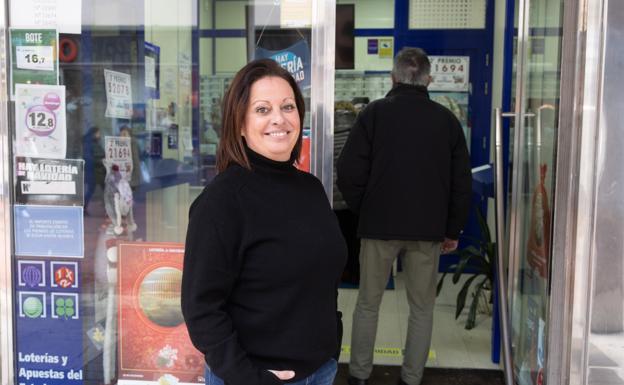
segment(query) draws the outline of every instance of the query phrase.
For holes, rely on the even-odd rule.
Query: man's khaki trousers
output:
[[[360,379],[368,379],[373,369],[373,355],[377,329],[380,303],[389,278],[393,263],[398,256],[402,255],[402,264],[409,309],[408,325],[401,376],[403,381],[410,385],[420,385],[425,364],[427,360],[430,347],[438,267],[441,243],[424,241],[380,240],[363,238],[361,242],[360,261],[360,284],[357,302],[353,315],[353,322],[349,374]]]

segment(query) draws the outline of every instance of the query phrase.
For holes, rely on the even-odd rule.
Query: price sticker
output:
[[[17,68],[24,69],[42,71],[54,71],[53,46],[16,46],[16,56]]]
[[[124,147],[114,146],[112,145],[107,148],[107,158],[111,159],[120,160],[124,160],[129,159],[131,155],[130,151],[128,147]]]
[[[46,107],[41,105],[30,107],[26,114],[26,128],[36,135],[39,136],[49,136],[56,128],[57,122],[55,114]]]

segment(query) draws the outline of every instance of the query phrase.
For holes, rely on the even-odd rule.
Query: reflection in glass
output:
[[[511,279],[513,286],[511,307],[512,333],[512,344],[516,379],[520,385],[535,385],[543,383],[546,364],[546,344],[549,325],[548,320],[551,248],[554,166],[558,117],[562,9],[563,5],[559,0],[525,1],[528,18],[527,28],[518,34],[524,39],[523,50],[518,50],[517,55],[522,56],[523,62],[521,83],[515,83],[513,87],[522,86],[522,100],[515,100],[513,104],[520,104],[519,109],[523,115],[518,119],[519,127],[514,127],[513,141],[518,144],[519,153],[514,155],[513,178],[510,188],[514,192],[511,207],[515,243],[510,245],[511,259],[515,264],[511,269],[515,274]]]

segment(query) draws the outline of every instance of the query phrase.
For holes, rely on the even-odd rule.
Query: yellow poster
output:
[[[392,58],[393,56],[393,38],[380,38],[379,41],[379,47],[378,54],[380,58]]]

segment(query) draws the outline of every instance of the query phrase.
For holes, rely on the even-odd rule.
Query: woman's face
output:
[[[248,146],[255,152],[267,158],[277,161],[288,161],[300,133],[300,120],[293,90],[287,81],[278,77],[264,77],[252,84],[249,103],[245,116],[245,122],[241,132],[245,138]]]

